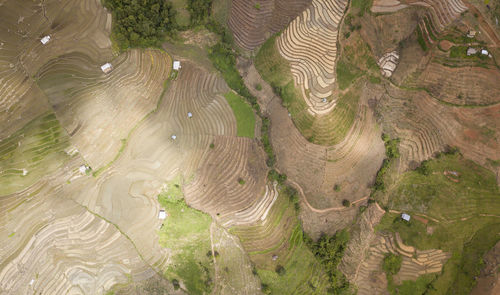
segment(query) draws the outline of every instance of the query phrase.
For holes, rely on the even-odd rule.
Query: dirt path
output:
[[[433,221],[437,223],[440,223],[440,221],[436,219],[423,214],[414,214],[416,215]],[[401,211],[393,210],[389,210],[390,213],[400,214],[404,213]]]
[[[347,210],[350,208],[345,206],[337,207],[333,207],[322,209],[318,209],[313,207],[308,201],[302,189],[299,184],[291,180],[287,180],[291,183],[299,190],[301,197],[301,198],[306,205],[312,212],[319,213],[325,213],[333,211],[340,211]],[[370,197],[368,196],[367,196],[352,202],[351,204],[354,205],[358,203],[368,199]]]

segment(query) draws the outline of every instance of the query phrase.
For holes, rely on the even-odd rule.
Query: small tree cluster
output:
[[[275,169],[271,169],[268,174],[268,180],[271,181],[277,181],[280,185],[285,184],[283,183],[287,180],[287,176],[286,174],[282,174],[278,173]]]
[[[170,2],[162,0],[144,0],[140,1],[132,0],[103,0],[103,5],[112,11],[113,15],[113,37],[116,41],[122,50],[132,47],[154,47],[158,46],[166,34],[175,29],[175,22],[174,20],[175,12]]]

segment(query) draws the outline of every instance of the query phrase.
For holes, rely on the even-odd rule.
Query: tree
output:
[[[159,0],[103,0],[104,6],[113,12],[113,29],[112,36],[122,50],[132,47],[153,47],[158,46],[166,34],[172,31],[175,27],[174,19],[175,11],[169,1]]]
[[[402,258],[401,255],[397,255],[392,253],[388,253],[387,255],[386,253],[383,263],[383,269],[386,273],[389,277],[398,273],[401,267],[402,262]]]

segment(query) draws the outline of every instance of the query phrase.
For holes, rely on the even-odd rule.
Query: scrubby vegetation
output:
[[[144,0],[140,2],[133,0],[103,0],[104,6],[112,11],[113,15],[113,30],[112,37],[117,43],[121,51],[130,47],[158,47],[165,36],[175,28],[174,17],[175,13],[170,2],[161,0]]]
[[[475,282],[473,277],[478,275],[481,267],[481,259],[486,252],[499,241],[500,237],[490,234],[500,232],[500,224],[495,216],[500,215],[500,193],[493,173],[469,160],[464,159],[457,150],[449,149],[449,151],[421,165],[426,167],[423,174],[420,169],[404,173],[391,188],[383,205],[394,210],[403,210],[411,214],[422,214],[427,220],[427,224],[413,218],[408,222],[403,222],[398,214],[386,214],[378,227],[379,230],[398,232],[405,243],[422,250],[438,248],[451,253],[451,257],[444,266],[442,274],[436,277],[423,277],[415,286],[421,289],[425,286],[425,294],[468,294]],[[414,283],[407,282],[397,288],[407,288]],[[429,226],[433,231],[428,231]]]
[[[255,97],[250,92],[245,85],[242,78],[236,68],[236,53],[232,47],[233,42],[231,33],[223,26],[212,19],[207,25],[207,28],[221,37],[221,41],[216,44],[209,49],[209,56],[215,68],[220,71],[229,87],[245,98],[258,113],[260,108]]]
[[[209,231],[211,220],[210,216],[206,214],[187,206],[184,200],[179,181],[176,180],[168,184],[168,189],[157,197],[161,206],[167,211],[168,216],[160,230],[160,244],[172,251],[173,263],[171,263],[165,273],[166,277],[172,280],[182,281],[190,294],[204,294],[209,293],[212,287],[212,280],[214,273],[212,258],[205,254],[211,249]]]
[[[328,274],[331,286],[328,291],[332,294],[349,294],[353,293],[350,284],[344,275],[338,270],[338,266],[342,258],[349,239],[349,233],[345,230],[343,230],[338,232],[333,236],[322,235],[316,243],[310,238],[304,235],[306,243],[309,247],[315,256],[324,266]]]
[[[386,157],[383,162],[382,165],[377,174],[373,188],[373,192],[382,191],[386,190],[385,182],[385,178],[386,174],[394,159],[399,158],[399,151],[398,149],[399,139],[391,139],[388,135],[384,134],[382,136],[386,151]]]
[[[392,276],[397,274],[399,271],[401,267],[402,262],[402,258],[401,255],[397,255],[393,253],[389,253],[384,257],[383,264],[383,269],[389,279],[389,276],[392,280]]]
[[[428,49],[427,43],[425,42],[422,31],[420,27],[417,27],[416,31],[417,37],[417,41],[422,49],[423,51],[427,51]]]

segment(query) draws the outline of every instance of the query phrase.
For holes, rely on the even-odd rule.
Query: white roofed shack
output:
[[[44,37],[40,40],[43,45],[47,44],[50,40],[51,39],[50,35],[48,35]]]
[[[410,217],[411,219],[410,215],[409,215],[405,213],[404,212],[401,216],[402,219],[408,221],[410,221]]]
[[[175,70],[179,70],[181,67],[180,61],[174,61],[173,64],[173,69]]]
[[[101,70],[106,74],[108,74],[110,71],[111,73],[112,67],[111,63],[107,63],[101,66]]]
[[[160,210],[159,213],[158,218],[162,220],[165,219],[166,219],[167,215],[168,214],[164,211],[166,210]]]

